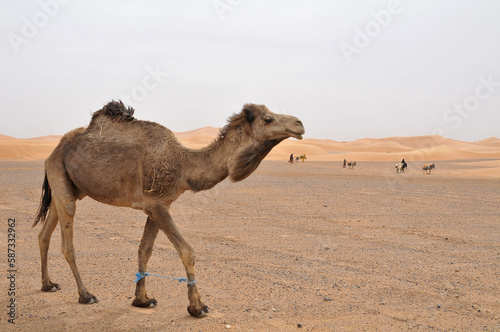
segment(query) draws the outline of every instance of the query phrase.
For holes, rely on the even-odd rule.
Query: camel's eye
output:
[[[269,123],[273,122],[273,118],[269,116],[264,117],[263,119],[266,124],[271,124]]]

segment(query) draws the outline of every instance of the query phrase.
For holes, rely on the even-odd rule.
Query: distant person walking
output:
[[[346,165],[347,161],[348,160],[344,159],[342,168],[346,168]]]
[[[294,163],[294,159],[293,152],[290,156],[289,161],[290,164],[293,164]]]

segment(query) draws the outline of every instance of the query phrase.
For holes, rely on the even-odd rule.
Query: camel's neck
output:
[[[208,146],[197,150],[191,149],[187,149],[185,155],[185,162],[188,166],[183,169],[186,189],[197,191],[206,190],[211,188],[222,181],[229,176],[234,181],[238,181],[242,180],[251,174],[257,167],[270,150],[281,141],[269,141],[259,143],[235,130],[225,134],[223,138],[219,138]]]
[[[187,149],[185,152],[185,163],[188,165],[183,170],[185,182],[185,186],[192,191],[208,190],[225,179],[229,174],[229,162],[241,143],[233,137],[219,138],[206,147],[199,149]]]

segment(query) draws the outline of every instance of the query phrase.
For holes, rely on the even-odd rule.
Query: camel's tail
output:
[[[42,192],[40,204],[38,211],[35,217],[35,220],[32,226],[33,229],[37,224],[38,224],[40,220],[44,223],[46,218],[46,216],[50,206],[52,197],[51,193],[51,189],[47,178],[47,174],[45,172],[45,176],[44,181],[42,187]]]

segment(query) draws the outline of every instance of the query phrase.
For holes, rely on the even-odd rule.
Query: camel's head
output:
[[[278,114],[271,112],[265,105],[245,104],[241,116],[245,115],[245,120],[248,122],[251,133],[254,139],[261,142],[268,141],[279,141],[291,137],[302,139],[302,136],[305,132],[302,122],[297,118],[293,116],[282,114]]]
[[[288,115],[272,113],[265,105],[246,104],[241,112],[230,118],[227,126],[223,129],[221,137],[223,137],[227,132],[231,132],[237,128],[246,133],[249,144],[243,147],[230,162],[229,169],[230,176],[233,181],[240,181],[249,176],[257,168],[260,163],[271,150],[275,146],[285,139],[291,137],[301,139],[305,131],[302,123],[298,118]]]

